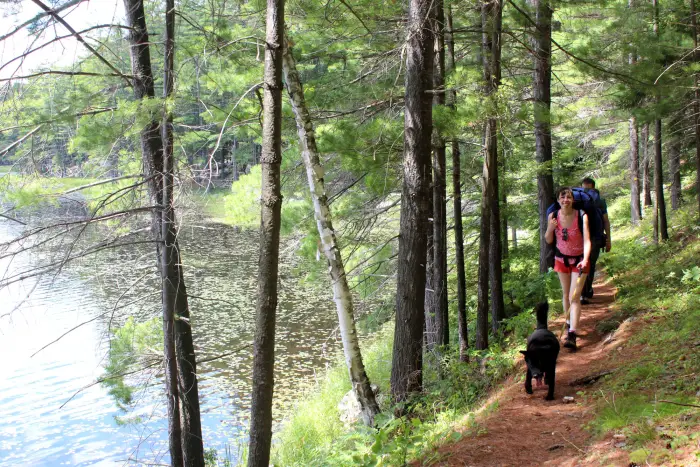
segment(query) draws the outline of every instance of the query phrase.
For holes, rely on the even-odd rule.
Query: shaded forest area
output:
[[[350,385],[359,408],[358,420],[366,425],[360,443],[377,453],[398,438],[410,443],[408,428],[434,400],[470,408],[510,370],[508,351],[532,324],[530,310],[540,300],[561,301],[552,267],[553,253],[544,240],[546,213],[558,186],[578,186],[585,175],[596,179],[611,208],[613,248],[617,229],[651,228],[644,244],[659,245],[696,226],[700,212],[700,57],[695,0],[576,2],[526,0],[369,2],[364,0],[319,2],[126,0],[120,22],[72,28],[68,13],[82,1],[33,2],[37,15],[4,31],[0,41],[27,34],[33,41],[20,55],[2,58],[0,121],[1,215],[27,227],[20,238],[4,245],[4,256],[22,254],[9,246],[28,240],[50,242],[96,224],[105,226],[101,241],[69,250],[59,261],[0,277],[0,288],[34,275],[51,273],[67,263],[138,238],[154,248],[148,261],[160,285],[164,374],[171,465],[204,465],[206,453],[200,421],[195,326],[191,326],[187,274],[178,240],[183,210],[243,229],[260,229],[248,466],[270,465],[280,246],[293,249],[303,259],[307,282],[332,290],[339,323],[338,348],[343,350],[344,384]],[[76,192],[90,193],[82,217],[36,225],[26,213],[37,204]],[[85,50],[72,66],[28,71],[19,67],[27,54],[39,54],[50,42],[79,40]],[[325,451],[289,454],[295,434],[292,420],[275,454],[281,464],[313,465]],[[381,370],[360,351],[384,339],[394,347]],[[336,462],[375,462],[369,453],[362,460],[336,453]]]

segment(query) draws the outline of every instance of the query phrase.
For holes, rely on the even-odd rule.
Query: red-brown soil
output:
[[[423,461],[421,465],[490,467],[501,466],[562,466],[599,465],[598,461],[592,459],[589,452],[584,453],[592,442],[591,434],[583,428],[592,415],[592,408],[584,405],[576,393],[584,388],[569,385],[572,381],[609,369],[608,355],[624,341],[624,335],[618,336],[613,344],[604,344],[603,337],[595,331],[595,324],[605,318],[614,299],[615,290],[610,285],[596,284],[595,297],[589,305],[584,305],[581,322],[579,328],[578,351],[573,353],[563,347],[559,355],[557,367],[555,401],[545,401],[546,387],[536,388],[533,395],[526,394],[520,374],[506,382],[503,389],[493,396],[489,403],[494,410],[478,415],[459,441],[442,447]],[[619,457],[614,451],[605,454],[604,465],[626,465],[627,452],[619,449]],[[563,321],[563,317],[550,324],[550,328],[559,337]],[[573,396],[576,401],[567,404],[562,400],[566,396]]]

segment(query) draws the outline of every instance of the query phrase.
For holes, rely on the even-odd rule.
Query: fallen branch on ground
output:
[[[603,371],[577,379],[569,383],[570,386],[576,386],[592,384],[602,377],[609,375],[615,372],[617,370],[615,369],[611,370],[607,370]]]
[[[679,403],[677,402],[665,400],[658,400],[657,402],[669,403],[670,404],[687,407],[700,408],[700,405],[690,404]]]

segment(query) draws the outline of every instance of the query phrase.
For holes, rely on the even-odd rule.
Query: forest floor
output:
[[[610,306],[614,303],[615,289],[608,283],[597,283],[595,290],[595,296],[589,305],[584,305],[579,331],[578,351],[572,353],[562,347],[557,363],[555,401],[545,401],[546,387],[536,388],[533,395],[526,394],[523,385],[524,369],[508,380],[502,389],[488,400],[481,412],[463,429],[461,440],[443,446],[423,459],[420,465],[441,466],[560,466],[564,467],[608,465],[619,466],[635,466],[629,460],[624,441],[610,433],[602,439],[596,437],[585,427],[595,416],[595,407],[590,399],[581,396],[595,387],[574,383],[579,379],[611,370],[623,360],[632,359],[644,350],[626,346],[627,340],[637,327],[644,324],[642,320],[625,323],[614,333],[614,338],[596,332],[596,324],[610,315]],[[561,333],[564,317],[550,321],[550,328],[558,337]],[[565,403],[564,396],[573,396],[574,402]]]

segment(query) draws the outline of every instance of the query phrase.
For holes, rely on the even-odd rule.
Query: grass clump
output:
[[[611,352],[611,365],[618,370],[603,381],[594,398],[597,407],[596,415],[589,425],[590,429],[600,436],[613,432],[625,434],[628,441],[630,463],[659,465],[673,458],[674,443],[682,447],[688,444],[687,433],[695,429],[700,422],[697,412],[700,384],[700,337],[698,333],[700,320],[700,242],[697,237],[699,229],[688,212],[678,211],[671,215],[669,225],[675,225],[673,239],[658,245],[651,243],[651,225],[648,218],[637,227],[630,226],[617,232],[613,252],[602,256],[601,261],[618,290],[617,299],[612,316],[598,324],[598,332],[613,332],[625,321],[630,321],[631,336],[618,351]]]
[[[310,397],[304,398],[294,410],[292,417],[284,422],[284,426],[278,437],[278,442],[274,447],[273,457],[275,465],[316,465],[329,455],[333,448],[333,443],[352,444],[353,438],[344,436],[346,429],[340,419],[338,403],[351,388],[346,367],[344,361],[338,361],[335,365],[331,366],[324,376],[318,383]],[[367,373],[371,381],[379,386],[380,393],[387,394],[389,388],[390,366],[393,341],[393,335],[390,326],[386,326],[376,334],[372,344],[362,350]]]
[[[383,412],[377,416],[375,429],[360,425],[343,426],[337,404],[350,389],[346,367],[342,361],[331,367],[309,398],[305,399],[295,408],[291,417],[285,421],[274,448],[273,459],[275,466],[352,466],[401,465],[429,454],[438,446],[462,437],[457,430],[473,424],[473,415],[470,411],[514,369],[518,347],[506,339],[492,346],[491,350],[478,354],[473,351],[470,363],[459,361],[458,355],[452,352],[439,355],[427,355],[424,365],[424,392],[400,407],[391,406],[388,397],[393,341],[393,322],[388,322],[373,336],[372,344],[363,349],[363,356],[369,378],[380,388],[378,401]],[[395,409],[402,409],[406,414],[401,417],[394,416]],[[529,313],[531,331],[534,327],[534,319]],[[523,317],[520,321],[517,326],[525,326]]]

